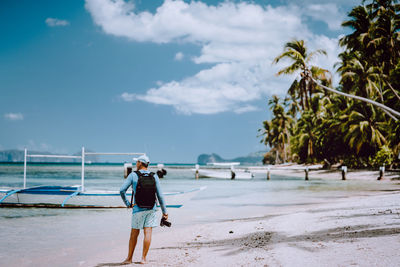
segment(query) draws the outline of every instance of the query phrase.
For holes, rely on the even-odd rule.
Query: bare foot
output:
[[[147,260],[146,259],[142,259],[140,262],[140,264],[146,264],[147,262]]]
[[[127,259],[122,262],[121,261],[121,265],[125,265],[132,264],[132,260]]]

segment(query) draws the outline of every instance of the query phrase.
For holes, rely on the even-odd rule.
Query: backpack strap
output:
[[[131,203],[131,209],[133,206],[133,200],[134,192],[133,185],[132,183],[132,188]],[[141,175],[140,171],[133,171],[137,174],[138,178],[140,178],[142,174]]]

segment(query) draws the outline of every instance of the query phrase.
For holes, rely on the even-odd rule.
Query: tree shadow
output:
[[[136,264],[141,264],[142,266],[141,262],[124,263],[122,263],[124,262],[111,262],[107,263],[100,263],[95,266],[98,267],[113,266],[122,266]]]
[[[119,266],[128,265],[128,264],[120,262],[111,262],[109,263],[100,263],[96,265],[96,267],[111,266]]]

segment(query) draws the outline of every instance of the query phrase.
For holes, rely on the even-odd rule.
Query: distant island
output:
[[[198,156],[197,161],[198,164],[205,165],[208,163],[227,162],[239,162],[243,165],[262,165],[262,161],[266,152],[267,151],[260,151],[258,152],[252,153],[246,156],[237,157],[232,159],[225,159],[215,153],[209,154],[202,154]],[[20,163],[24,161],[24,151],[16,149],[6,150],[0,151],[0,162],[7,163]],[[80,163],[82,159],[56,158],[29,158],[29,162],[36,163]],[[103,163],[100,158],[94,155],[90,155],[85,158],[85,162],[98,163]],[[57,153],[53,153],[45,151],[29,151],[29,154],[35,154],[58,155]],[[77,156],[81,156],[81,152],[80,151],[71,155]],[[90,151],[86,150],[89,152],[94,152]]]
[[[235,162],[239,162],[244,165],[249,164],[247,165],[252,165],[256,164],[258,165],[262,165],[262,161],[266,152],[267,151],[258,151],[260,152],[255,152],[248,155],[231,159],[224,159],[220,156],[219,155],[214,153],[210,154],[202,154],[198,156],[197,163],[202,165],[206,165],[208,163]]]

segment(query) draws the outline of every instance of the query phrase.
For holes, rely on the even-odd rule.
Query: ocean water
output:
[[[376,191],[383,191],[393,189],[391,184],[373,181],[341,181],[338,173],[338,180],[329,180],[313,179],[306,181],[302,178],[278,176],[273,174],[270,181],[266,181],[266,174],[255,173],[255,178],[250,180],[231,180],[207,178],[194,179],[193,166],[182,165],[166,166],[168,174],[161,182],[163,192],[184,191],[206,186],[206,190],[200,192],[182,208],[189,213],[196,213],[196,222],[208,222],[240,216],[253,216],[256,209],[252,208],[257,207],[261,211],[280,206],[297,205],[304,205],[328,201],[332,198],[338,198],[355,195],[361,195]],[[81,181],[81,165],[59,164],[29,164],[27,170],[27,187],[42,185],[79,185]],[[123,165],[85,165],[85,189],[102,189],[118,191],[123,182]],[[0,223],[3,218],[15,218],[41,216],[55,216],[59,214],[77,213],[81,211],[69,210],[22,208],[1,208],[0,213]],[[19,188],[23,186],[23,164],[0,164],[0,187]],[[191,223],[194,222],[185,218],[182,223]],[[205,216],[210,210],[213,215]],[[149,170],[156,171],[154,166]],[[233,215],[240,211],[239,215]],[[189,205],[190,209],[185,207]],[[214,214],[217,209],[218,213]]]
[[[371,181],[341,181],[338,173],[338,180],[323,180],[313,179],[306,181],[302,178],[287,177],[272,175],[270,181],[266,181],[266,174],[257,174],[253,180],[226,180],[207,178],[196,180],[191,166],[177,166],[166,166],[168,173],[161,181],[162,191],[183,191],[206,186],[205,190],[201,191],[180,209],[169,209],[170,219],[175,229],[190,225],[238,219],[263,217],[275,212],[282,207],[290,207],[294,209],[312,204],[324,203],[351,196],[374,194],[400,187],[394,183]],[[57,209],[35,208],[0,208],[0,265],[9,266],[50,266],[59,258],[85,265],[85,255],[93,254],[126,240],[130,227],[130,209]],[[73,185],[80,184],[80,165],[37,165],[29,164],[27,172],[27,187],[41,185]],[[123,167],[116,165],[86,165],[85,188],[118,190],[123,182]],[[23,165],[8,164],[0,164],[0,187],[22,188],[23,180]],[[156,231],[166,230],[157,227]]]

